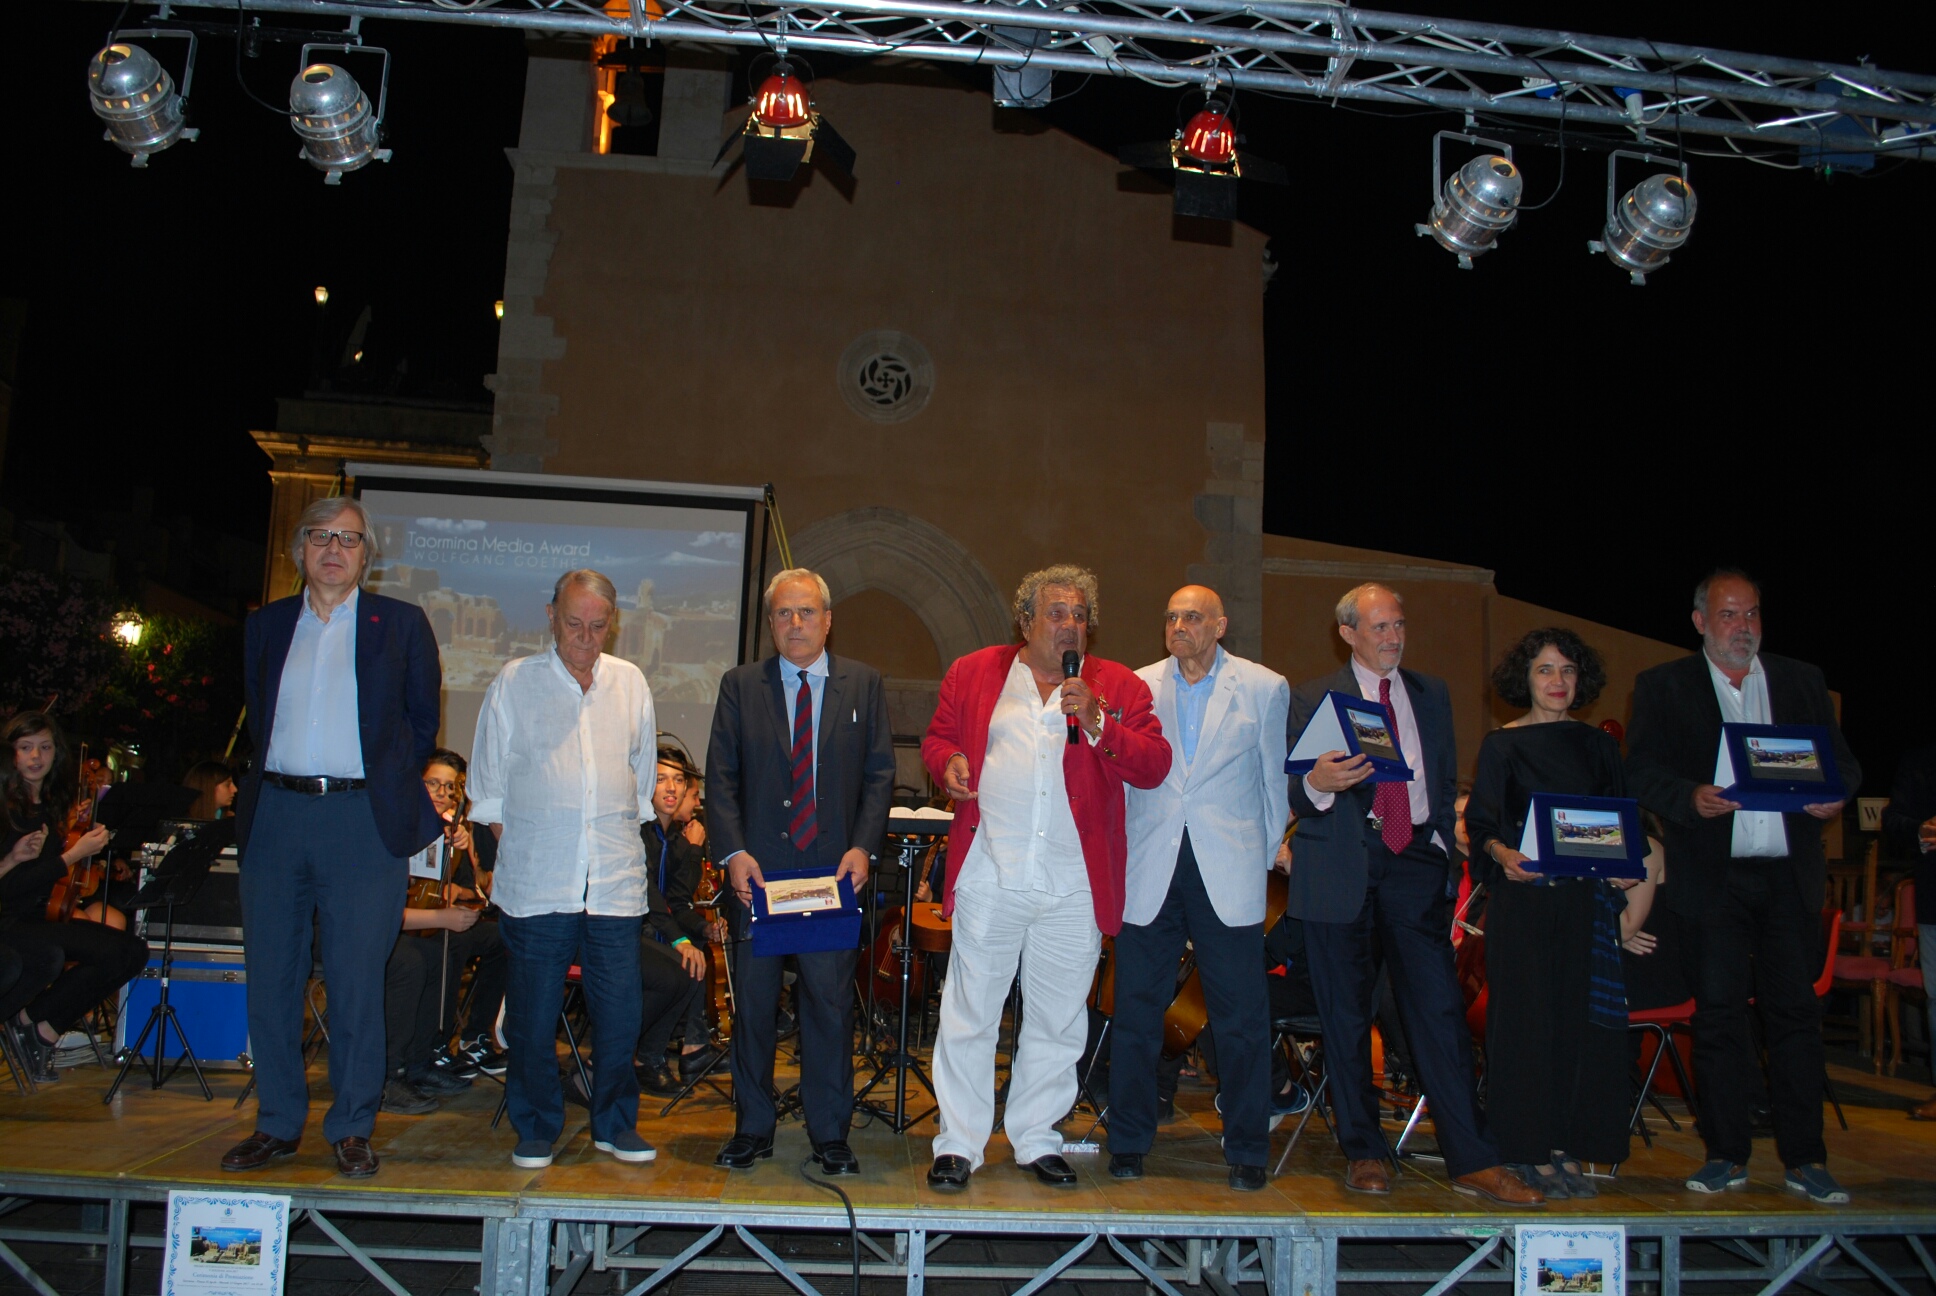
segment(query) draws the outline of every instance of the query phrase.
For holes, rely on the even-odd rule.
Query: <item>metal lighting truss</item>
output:
[[[1720,136],[1734,148],[1777,145],[1837,153],[1903,154],[1936,161],[1936,77],[1806,59],[1780,58],[1688,45],[1369,10],[1310,0],[832,0],[821,3],[750,3],[743,0],[297,0],[246,0],[248,9],[317,18],[410,19],[754,48],[775,46],[860,57],[889,55],[971,65],[1136,78],[1165,86],[1229,85],[1255,91],[1533,119],[1550,126],[1617,128],[1646,140],[1650,134]],[[236,11],[234,0],[172,0],[162,10]]]

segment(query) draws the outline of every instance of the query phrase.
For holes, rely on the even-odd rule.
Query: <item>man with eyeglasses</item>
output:
[[[441,670],[433,631],[420,607],[359,589],[379,549],[368,515],[354,499],[328,498],[309,505],[291,533],[290,554],[303,576],[304,592],[270,603],[249,618],[245,634],[244,682],[248,721],[258,758],[236,800],[249,1024],[258,1093],[257,1129],[221,1159],[224,1171],[252,1171],[297,1151],[309,1109],[303,1052],[304,993],[317,943],[329,996],[329,1076],[334,1098],[322,1127],[344,1177],[367,1178],[380,1168],[369,1141],[385,1082],[384,970],[403,916],[409,856],[438,838],[444,826],[420,779],[439,726]]]
[[[944,908],[953,918],[953,941],[932,1065],[940,1119],[927,1183],[940,1192],[960,1191],[981,1163],[994,1120],[994,1050],[1005,1001],[1019,965],[1023,1004],[1004,1119],[1016,1165],[1051,1187],[1076,1186],[1057,1127],[1077,1095],[1076,1067],[1087,1035],[1085,1004],[1104,932],[1115,934],[1123,923],[1127,851],[1124,787],[1155,788],[1168,774],[1172,760],[1145,683],[1126,667],[1085,653],[1097,614],[1097,579],[1086,569],[1060,564],[1027,575],[1016,593],[1014,611],[1022,643],[987,648],[958,659],[948,668],[922,749],[925,765],[954,801]]]

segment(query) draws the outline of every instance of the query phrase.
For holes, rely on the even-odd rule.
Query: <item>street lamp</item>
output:
[[[130,648],[138,646],[141,641],[146,626],[139,613],[130,611],[117,614],[111,624],[112,634],[125,645]]]

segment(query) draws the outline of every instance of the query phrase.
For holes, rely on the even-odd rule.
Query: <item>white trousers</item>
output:
[[[940,1130],[932,1145],[933,1156],[959,1155],[979,1169],[993,1127],[995,1047],[1004,1005],[1019,964],[1023,1001],[1022,1022],[1011,1069],[1004,1124],[1018,1165],[1061,1152],[1062,1136],[1055,1126],[1071,1109],[1078,1092],[1077,1067],[1087,1036],[1086,1004],[1101,944],[1089,892],[1060,897],[1041,891],[1003,890],[990,878],[972,878],[957,887],[952,942],[933,1061]]]

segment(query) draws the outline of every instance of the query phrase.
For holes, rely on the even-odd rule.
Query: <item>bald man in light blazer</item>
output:
[[[1128,855],[1124,925],[1116,940],[1116,1010],[1111,1048],[1110,1174],[1118,1178],[1140,1178],[1158,1118],[1156,1076],[1166,1010],[1175,992],[1175,975],[1186,938],[1193,942],[1215,1039],[1230,1187],[1254,1192],[1266,1183],[1270,1102],[1270,1016],[1263,955],[1266,880],[1289,817],[1286,763],[1289,685],[1283,676],[1220,647],[1228,624],[1219,596],[1205,586],[1178,589],[1165,610],[1164,634],[1172,655],[1137,672],[1152,692],[1155,712],[1173,751],[1168,778],[1153,790],[1128,789]]]

